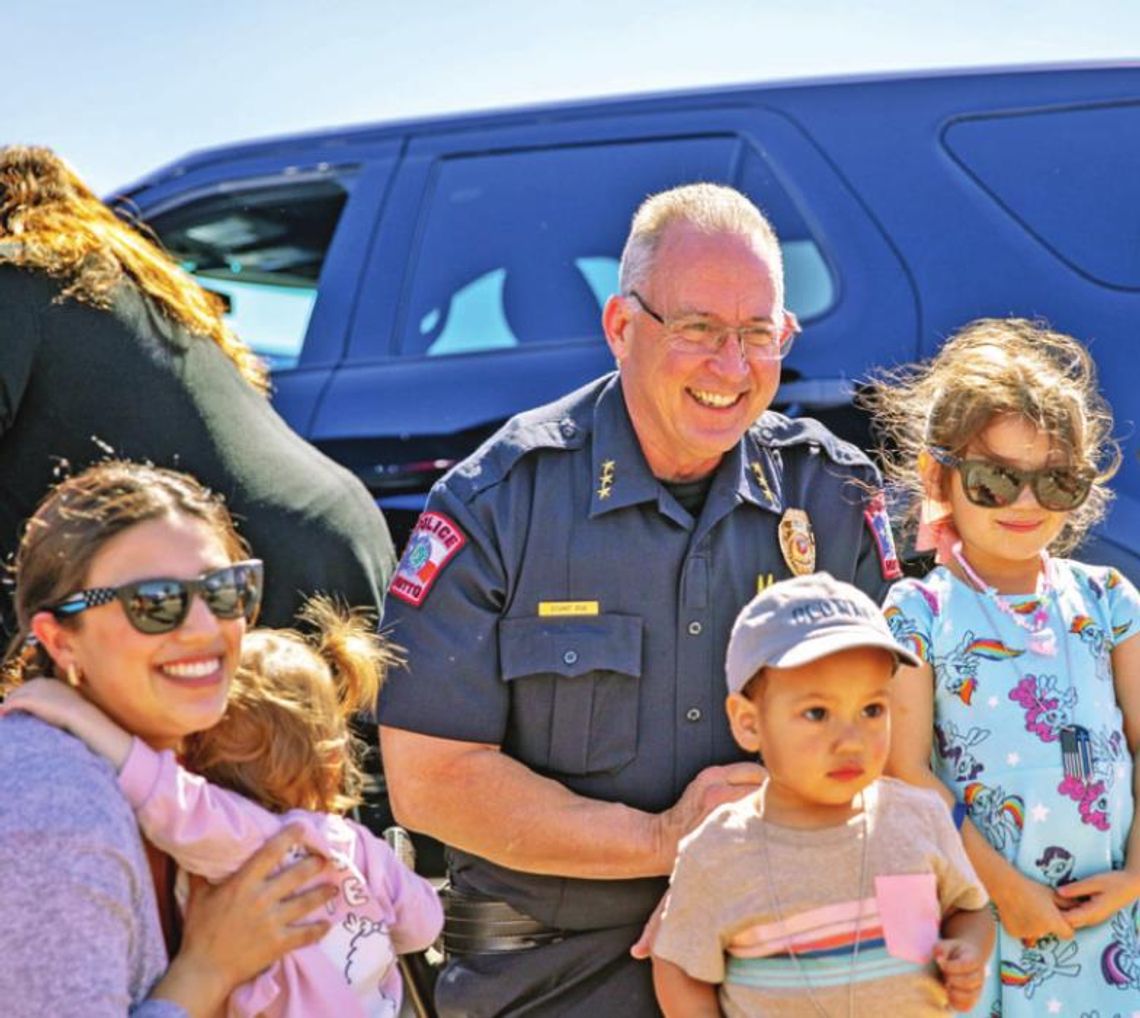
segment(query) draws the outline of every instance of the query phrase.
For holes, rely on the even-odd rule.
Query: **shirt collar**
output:
[[[600,393],[594,408],[593,423],[591,518],[619,509],[649,501],[660,501],[664,488],[650,470],[628,414],[618,374],[614,374]],[[750,431],[726,454],[717,468],[709,498],[718,499],[722,492],[729,493],[738,501],[746,501],[774,512],[783,510],[780,480],[769,451],[758,443]]]

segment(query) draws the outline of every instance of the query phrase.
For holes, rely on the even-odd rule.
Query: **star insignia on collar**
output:
[[[753,474],[756,481],[761,490],[764,497],[770,504],[775,504],[775,497],[768,483],[762,464],[757,461],[749,462],[749,468]]]
[[[609,459],[602,462],[599,478],[599,486],[596,493],[599,499],[604,500],[611,496],[615,472],[615,461]]]

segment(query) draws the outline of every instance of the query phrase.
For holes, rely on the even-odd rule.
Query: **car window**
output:
[[[948,127],[943,138],[948,149],[996,202],[1073,268],[1107,286],[1140,290],[1140,246],[1137,242],[1136,210],[1140,205],[1140,108],[1135,102],[1109,106],[1072,107],[964,119]],[[1104,215],[1104,209],[1119,209],[1120,215]]]
[[[348,176],[216,193],[155,215],[148,222],[169,252],[208,289],[222,296],[228,306],[227,319],[236,333],[274,368],[292,367],[297,363],[316,298],[320,274],[328,248],[347,199]]]
[[[431,357],[520,348],[535,344],[601,339],[600,310],[607,297],[616,291],[618,262],[632,213],[647,194],[681,183],[699,180],[725,181],[743,187],[767,211],[784,243],[789,306],[805,319],[823,313],[835,300],[835,287],[821,252],[798,210],[755,150],[732,135],[628,143],[573,146],[442,159],[435,170],[399,333],[404,355]]]

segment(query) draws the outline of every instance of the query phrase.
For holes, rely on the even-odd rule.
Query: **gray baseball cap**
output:
[[[756,596],[742,609],[733,627],[726,655],[726,678],[729,692],[739,692],[763,666],[796,667],[842,650],[858,647],[879,647],[891,652],[898,661],[917,667],[922,662],[915,654],[896,642],[879,607],[861,590],[822,571],[775,583]]]

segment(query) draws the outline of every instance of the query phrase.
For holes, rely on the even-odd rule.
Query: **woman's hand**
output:
[[[1054,901],[1054,892],[1051,887],[1034,881],[1012,869],[1007,878],[1002,881],[1000,888],[991,887],[990,892],[995,902],[1002,925],[1007,934],[1031,944],[1051,933],[1064,941],[1074,936],[1074,928]]]
[[[1058,887],[1055,894],[1055,902],[1060,909],[1067,923],[1074,929],[1098,925],[1112,916],[1115,912],[1132,904],[1140,895],[1140,877],[1125,870],[1115,870],[1096,874],[1078,881]]]
[[[151,996],[180,1004],[192,1018],[211,1017],[235,988],[250,979],[289,952],[319,941],[331,926],[326,920],[306,918],[337,894],[336,885],[330,882],[308,887],[330,867],[328,860],[311,856],[282,870],[302,834],[298,827],[287,827],[265,843],[233,876],[215,887],[198,881],[193,887],[185,918],[182,947]]]

